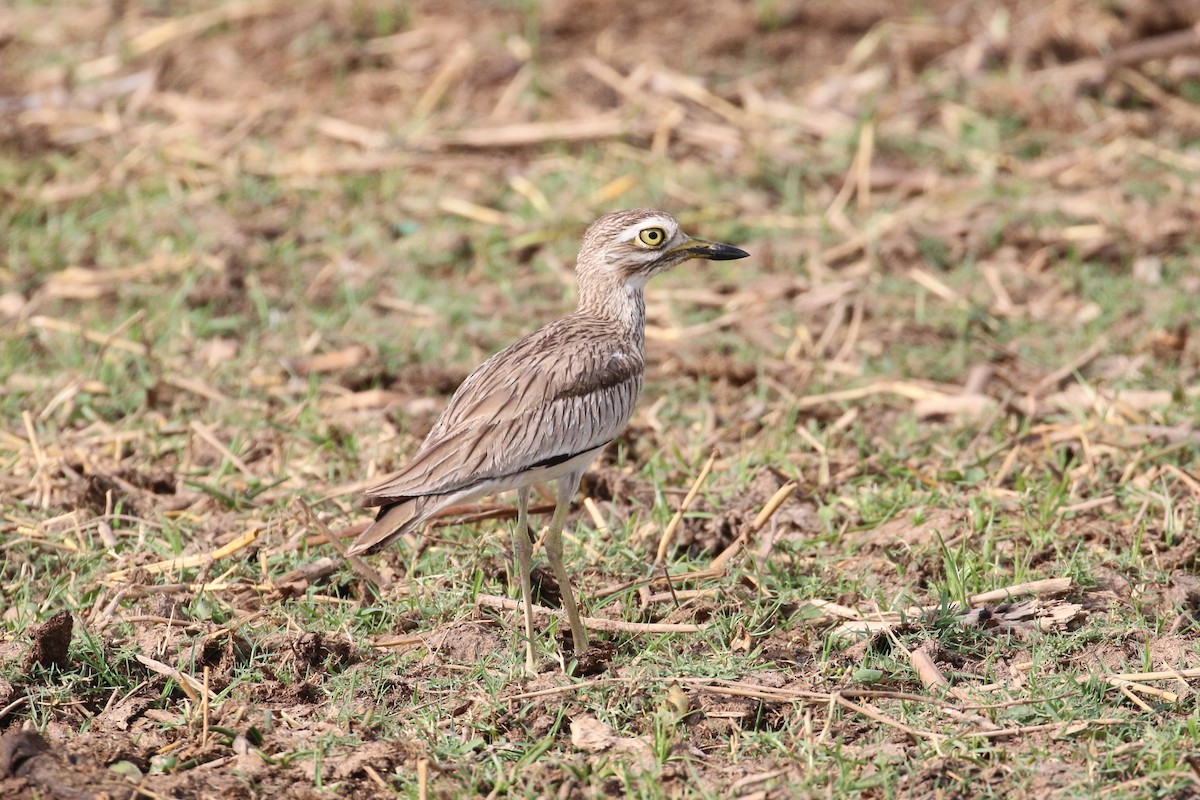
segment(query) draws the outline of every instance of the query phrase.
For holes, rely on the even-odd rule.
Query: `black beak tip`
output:
[[[716,261],[735,260],[749,257],[749,253],[736,247],[730,245],[719,243],[714,243],[705,255],[707,259]]]
[[[702,246],[691,249],[699,258],[705,258],[711,261],[732,261],[741,258],[749,258],[750,253],[746,252],[741,248],[730,245],[724,245],[720,242],[704,242]]]

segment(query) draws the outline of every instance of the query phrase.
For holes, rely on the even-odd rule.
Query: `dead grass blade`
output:
[[[434,147],[457,147],[483,149],[521,147],[550,142],[580,142],[623,137],[634,131],[632,125],[620,117],[602,117],[537,123],[520,123],[475,129],[465,129],[454,132],[438,134],[425,143]]]
[[[748,543],[751,537],[763,528],[771,518],[796,490],[797,486],[796,482],[789,482],[781,486],[767,502],[748,528],[741,533],[726,549],[716,556],[710,564],[709,571],[721,573],[727,568],[729,563]]]
[[[122,51],[129,58],[140,57],[159,49],[178,39],[196,36],[212,28],[261,16],[270,15],[291,6],[286,0],[238,0],[184,17],[169,19],[135,36],[123,44]],[[114,53],[85,63],[78,68],[78,77],[85,80],[114,74],[120,67],[123,59]]]
[[[136,660],[154,672],[174,680],[194,704],[216,700],[216,695],[210,692],[204,684],[193,676],[187,674],[162,662],[139,653],[135,655]]]
[[[698,494],[705,481],[708,477],[718,456],[718,452],[714,450],[700,471],[682,502],[661,535],[657,548],[656,555],[651,568],[653,570],[664,562],[673,543],[676,532],[685,514]]]
[[[590,629],[607,632],[642,634],[698,633],[708,628],[709,624],[669,623],[636,623],[602,618],[584,617],[583,622]],[[521,603],[514,599],[479,593],[476,600],[477,605],[509,611],[516,611],[522,608]],[[538,616],[547,616],[562,620],[566,618],[565,612],[559,609],[552,609],[535,605],[532,612]]]
[[[246,479],[257,480],[257,477],[245,462],[235,454],[216,436],[214,432],[198,420],[192,420],[190,424],[191,429],[206,443],[232,464]]]
[[[131,341],[112,334],[105,334],[95,331],[85,329],[81,325],[41,315],[30,317],[29,323],[32,327],[43,330],[79,336],[92,343],[99,345],[103,348],[111,348],[124,351],[136,355],[143,356],[147,354],[146,346],[138,342]]]
[[[158,574],[193,568],[214,562],[230,555],[254,543],[260,534],[260,529],[256,527],[251,529],[228,543],[209,553],[174,558],[146,565],[122,569],[107,573],[106,580],[114,582],[126,581],[134,570],[140,570],[153,574]]]
[[[873,707],[854,703],[844,697],[841,692],[837,692],[832,695],[834,702],[843,707],[907,734],[914,739],[924,739],[935,742],[940,741],[944,738],[942,735],[926,731],[918,730],[882,713]]]

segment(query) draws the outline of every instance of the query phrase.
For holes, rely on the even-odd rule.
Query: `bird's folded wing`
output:
[[[575,327],[564,341],[551,325],[493,356],[463,382],[417,454],[401,473],[366,491],[366,505],[383,505],[399,498],[455,492],[486,481],[501,479],[596,448],[615,438],[627,423],[641,388],[643,365],[640,349],[613,341],[612,336],[591,336]]]

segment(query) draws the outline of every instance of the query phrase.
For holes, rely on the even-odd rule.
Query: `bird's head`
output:
[[[639,288],[651,277],[690,259],[727,260],[746,258],[749,253],[730,245],[694,238],[682,231],[677,221],[665,212],[647,209],[636,209],[610,213],[601,217],[590,226],[584,235],[577,266],[581,280],[600,279],[605,282]]]

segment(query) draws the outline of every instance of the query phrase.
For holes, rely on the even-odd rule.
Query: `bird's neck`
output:
[[[579,289],[579,301],[577,313],[603,318],[616,324],[622,333],[626,335],[635,342],[639,350],[644,347],[645,307],[644,294],[644,283],[624,282],[620,284],[601,286],[588,283],[581,283]]]

